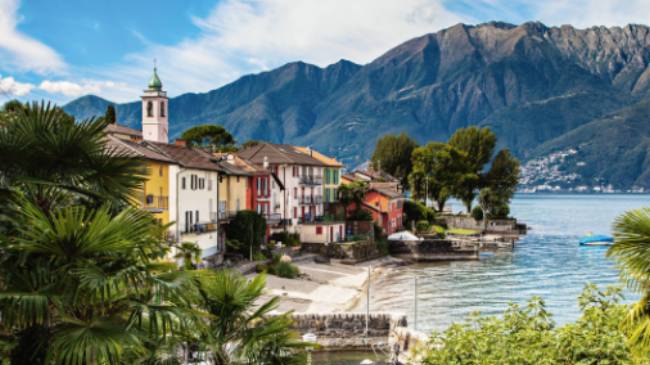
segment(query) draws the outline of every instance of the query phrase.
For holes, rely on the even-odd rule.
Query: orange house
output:
[[[362,208],[370,213],[374,222],[378,224],[384,231],[388,235],[396,232],[402,229],[403,203],[404,198],[401,194],[391,190],[375,188],[371,188],[365,195],[362,205]],[[347,208],[348,212],[354,211],[355,207],[353,202]]]

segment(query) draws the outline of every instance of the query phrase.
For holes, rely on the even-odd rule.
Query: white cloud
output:
[[[396,0],[388,1],[366,0],[300,0],[224,0],[217,5],[208,16],[193,19],[194,23],[202,29],[201,36],[185,40],[175,45],[148,45],[143,52],[127,55],[123,63],[97,72],[97,78],[109,78],[140,87],[133,87],[133,95],[111,95],[118,100],[134,100],[148,81],[154,57],[158,60],[159,72],[166,89],[173,95],[183,92],[210,90],[236,79],[246,73],[257,72],[276,67],[288,62],[300,60],[322,66],[335,62],[343,58],[359,63],[367,63],[393,47],[410,38],[422,35],[462,21],[472,20],[454,14],[445,9],[440,0]]]
[[[85,80],[80,83],[63,80],[54,81],[48,80],[44,80],[39,84],[38,88],[51,94],[61,94],[70,97],[76,97],[88,94],[99,94],[108,90],[116,89],[117,90],[128,88],[128,86],[123,83],[118,83],[110,81]]]
[[[12,76],[6,77],[2,77],[0,74],[0,92],[6,96],[13,97],[21,97],[27,95],[33,89],[34,85],[27,83],[18,82]]]
[[[0,60],[3,64],[3,68],[11,68],[15,70],[24,72],[29,71],[44,74],[55,72],[62,72],[66,67],[65,63],[59,54],[51,48],[44,44],[22,33],[17,30],[19,0],[0,0]]]
[[[574,0],[570,1],[558,0],[547,0],[543,2],[535,2],[529,0],[525,1],[530,4],[537,19],[555,25],[570,24],[582,28],[598,25],[611,26],[623,26],[631,23],[650,24],[650,1],[644,0],[628,0],[623,2],[619,0]]]

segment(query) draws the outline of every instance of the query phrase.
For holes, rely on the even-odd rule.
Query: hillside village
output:
[[[226,250],[227,226],[238,213],[245,210],[255,211],[266,219],[267,237],[283,232],[297,235],[301,242],[316,243],[342,242],[353,233],[345,223],[345,208],[339,202],[338,190],[341,184],[363,181],[370,186],[363,199],[363,208],[368,211],[375,223],[388,235],[402,228],[402,190],[398,180],[387,174],[373,171],[357,171],[343,176],[343,165],[335,159],[307,147],[266,143],[261,142],[232,153],[212,152],[202,148],[190,146],[183,140],[169,141],[169,103],[156,69],[142,97],[142,132],[116,123],[106,126],[107,149],[146,161],[148,169],[141,204],[143,208],[153,213],[157,220],[168,227],[168,238],[173,243],[192,242],[200,246],[203,265],[216,266],[223,262]]]

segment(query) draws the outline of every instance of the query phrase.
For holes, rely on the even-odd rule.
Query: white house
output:
[[[238,152],[239,156],[261,166],[265,166],[278,177],[285,190],[281,190],[274,181],[271,185],[273,192],[272,213],[280,213],[286,225],[281,227],[293,232],[298,232],[298,224],[305,222],[314,222],[323,215],[323,199],[322,195],[323,183],[323,170],[325,166],[322,162],[310,156],[309,152],[304,152],[294,146],[280,144],[261,143]]]
[[[168,100],[166,94],[162,89],[162,84],[154,67],[154,72],[149,84],[142,97],[142,131],[143,145],[150,149],[167,157],[176,163],[169,167],[168,187],[169,193],[169,222],[174,222],[170,228],[170,235],[178,242],[194,242],[202,249],[202,258],[210,264],[219,264],[223,258],[224,248],[223,242],[219,242],[217,209],[218,201],[218,166],[211,155],[199,149],[189,147],[182,141],[178,141],[174,144],[168,144]]]

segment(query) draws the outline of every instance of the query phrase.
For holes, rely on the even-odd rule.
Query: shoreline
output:
[[[265,301],[274,296],[281,298],[276,312],[280,313],[293,312],[297,314],[314,314],[353,313],[363,308],[365,295],[368,284],[368,266],[373,267],[370,279],[372,281],[385,274],[389,268],[406,264],[405,261],[388,256],[384,257],[353,265],[342,264],[340,260],[332,260],[327,264],[314,262],[308,259],[302,261],[299,256],[293,262],[300,270],[302,274],[300,278],[292,279],[286,279],[271,275],[267,275],[267,284],[264,294],[260,300]],[[252,273],[246,276],[253,277],[256,273]]]

